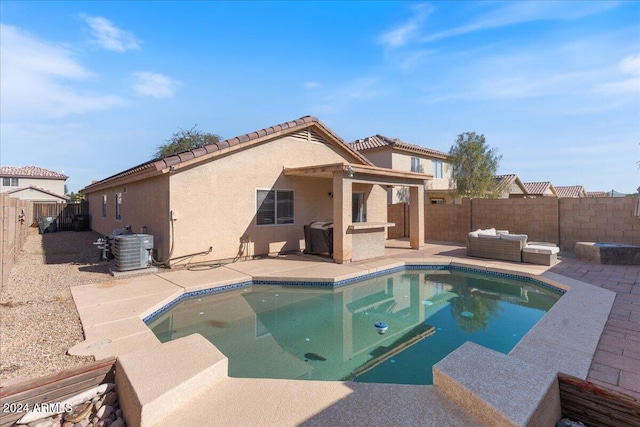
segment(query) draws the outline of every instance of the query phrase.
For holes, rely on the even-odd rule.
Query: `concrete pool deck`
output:
[[[428,243],[422,251],[409,250],[405,241],[390,241],[384,258],[339,265],[320,258],[294,255],[235,263],[214,269],[180,270],[127,278],[72,288],[72,293],[84,328],[86,341],[69,349],[72,355],[94,355],[97,359],[118,355],[120,371],[127,374],[122,384],[129,384],[137,397],[137,408],[128,408],[132,425],[179,424],[190,425],[189,420],[210,420],[216,425],[316,425],[336,424],[469,425],[499,421],[507,425],[529,425],[542,416],[559,416],[554,390],[555,374],[559,371],[591,380],[592,373],[619,369],[615,384],[604,382],[628,393],[625,384],[634,384],[633,376],[623,380],[623,373],[634,375],[640,362],[625,362],[626,357],[635,355],[627,343],[614,355],[616,363],[623,362],[622,368],[606,365],[608,357],[598,345],[600,338],[609,340],[622,333],[614,328],[608,336],[606,326],[616,293],[574,279],[586,267],[570,258],[552,267],[468,258],[460,245]],[[190,357],[207,360],[217,349],[207,342],[203,343],[194,335],[163,345],[141,320],[184,293],[254,280],[337,281],[400,266],[409,263],[451,264],[538,277],[569,291],[507,356],[466,344],[434,367],[434,386],[381,385],[356,383],[229,378],[225,374],[226,357],[215,358],[200,371],[184,372],[185,380],[167,381],[166,367],[140,362],[163,354],[183,362]],[[484,358],[486,369],[467,369],[454,361],[471,355]],[[507,380],[511,389],[527,390],[526,397],[513,408],[511,393],[499,393]],[[505,365],[515,374],[503,379],[495,369],[504,370]],[[154,408],[173,408],[165,413]],[[491,360],[501,360],[497,367]],[[640,274],[638,266],[634,284]]]

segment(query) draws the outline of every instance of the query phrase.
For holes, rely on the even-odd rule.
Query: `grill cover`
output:
[[[304,253],[313,254],[326,254],[333,255],[333,222],[313,222],[308,225],[304,225],[305,247]]]

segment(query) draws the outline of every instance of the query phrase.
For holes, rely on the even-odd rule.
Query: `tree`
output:
[[[503,156],[497,156],[497,151],[486,144],[484,135],[478,135],[474,132],[466,132],[459,135],[455,144],[451,148],[449,152],[452,171],[452,181],[458,194],[467,197],[494,197],[496,193],[496,182],[495,177],[498,165]]]
[[[72,192],[68,194],[68,196],[71,202],[76,203],[80,202],[84,200],[85,200],[84,195],[80,193],[78,193]]]
[[[222,139],[219,135],[203,132],[195,128],[198,126],[194,125],[191,129],[185,131],[181,128],[172,135],[172,137],[163,144],[159,145],[156,152],[154,154],[154,158],[161,158],[182,152],[198,148],[218,142]]]

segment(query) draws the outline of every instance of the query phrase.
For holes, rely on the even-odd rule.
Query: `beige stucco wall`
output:
[[[186,169],[179,169],[170,179],[171,202],[170,209],[176,211],[174,257],[205,251],[212,245],[213,249],[209,255],[194,257],[193,262],[234,258],[238,254],[241,238],[245,237],[252,242],[243,249],[254,255],[301,249],[304,242],[303,226],[313,221],[333,221],[332,180],[327,178],[284,176],[283,167],[291,168],[349,161],[355,161],[351,155],[321,143],[289,137],[283,137]],[[256,226],[256,193],[258,189],[294,190],[294,224],[261,226]],[[368,186],[367,213],[369,221],[386,221],[386,191],[382,188]]]
[[[49,191],[60,195],[64,195],[64,180],[45,179],[33,178],[28,178],[18,177],[18,187],[6,186],[2,185],[2,180],[0,180],[0,192],[4,192],[24,187],[34,186],[45,189]],[[38,200],[48,201],[49,200],[55,200],[55,198],[39,198]],[[26,199],[22,193],[20,196],[11,196],[16,197],[23,199]]]
[[[91,228],[98,233],[109,235],[115,229],[121,228],[130,224],[134,233],[140,233],[143,226],[147,226],[147,233],[154,236],[154,246],[157,250],[157,257],[162,260],[168,255],[169,247],[169,199],[168,186],[169,178],[166,174],[141,181],[114,186],[103,190],[87,194],[87,199],[89,203],[90,220]],[[116,220],[115,215],[116,193],[122,193],[121,214],[121,220]],[[107,208],[106,217],[102,218],[102,197],[107,194]]]
[[[55,196],[32,188],[26,188],[19,191],[11,192],[10,197],[37,202],[48,202],[59,203],[66,202],[66,200],[60,197]],[[56,193],[61,195],[64,193]]]
[[[384,147],[382,148],[369,150],[361,152],[370,162],[377,166],[387,168],[393,168],[392,157],[392,149],[389,147]]]
[[[393,152],[392,157],[393,170],[411,171],[411,158],[416,157],[420,158],[420,164],[423,173],[435,176],[432,164],[432,158],[418,153]],[[445,190],[449,189],[451,174],[451,165],[443,161],[443,178],[434,178],[428,182],[426,189],[441,190]],[[390,190],[389,203],[402,203],[408,201],[399,195],[400,188],[396,187]],[[451,196],[439,194],[437,198],[444,198],[446,202],[450,202]],[[426,202],[430,203],[428,196]]]

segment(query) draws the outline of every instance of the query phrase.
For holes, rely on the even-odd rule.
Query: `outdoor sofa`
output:
[[[507,230],[502,230],[496,231],[495,228],[477,230],[468,234],[467,243],[467,256],[502,260],[518,262],[522,262],[522,250],[525,246],[527,237],[526,235],[509,234]]]
[[[509,234],[507,230],[497,230],[493,228],[489,229],[480,229],[469,233],[467,239],[467,256],[528,263],[546,265],[554,265],[557,261],[557,254],[560,249],[551,243],[537,242],[527,242],[528,235],[522,234]]]

